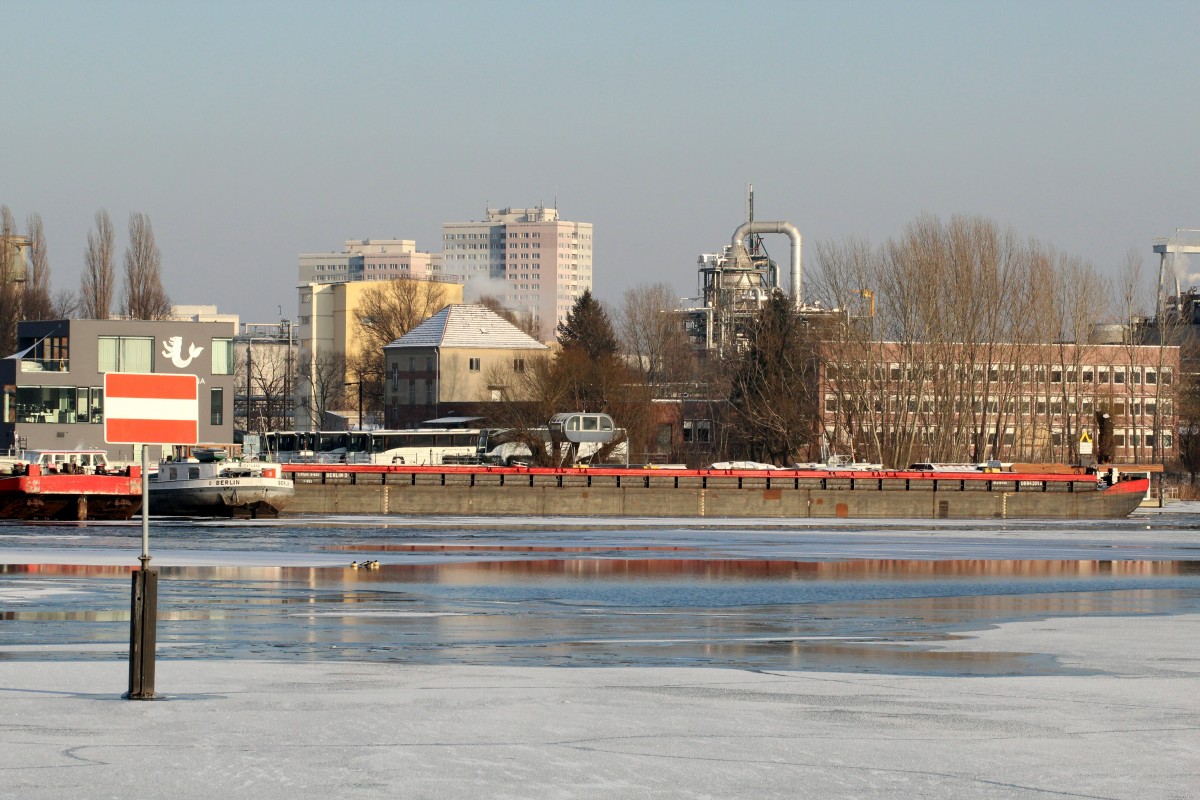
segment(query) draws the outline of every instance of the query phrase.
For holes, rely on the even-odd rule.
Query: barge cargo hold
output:
[[[290,510],[296,513],[347,514],[641,517],[911,518],[915,519],[1026,518],[1088,519],[1125,517],[1138,507],[1149,486],[1145,478],[1108,483],[1095,474],[857,470],[696,470],[640,468],[557,468],[284,464],[284,472],[294,479],[297,489]]]

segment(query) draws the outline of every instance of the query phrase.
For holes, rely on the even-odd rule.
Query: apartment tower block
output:
[[[541,340],[553,339],[559,322],[564,320],[577,298],[592,287],[592,224],[560,220],[557,208],[487,208],[485,221],[443,223],[443,270],[463,277],[466,284],[464,296],[471,301],[485,295],[497,296],[513,311],[530,314],[539,326]]]

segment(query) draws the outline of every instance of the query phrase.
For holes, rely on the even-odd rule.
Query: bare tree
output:
[[[111,313],[116,281],[115,268],[115,241],[113,227],[107,211],[101,208],[95,215],[96,229],[88,232],[84,272],[82,276],[79,300],[79,311],[84,318],[95,319],[108,319]]]
[[[29,320],[54,319],[54,309],[50,289],[50,267],[42,220],[39,213],[30,213],[27,218],[27,233],[30,243],[31,274],[24,292],[22,318]]]
[[[329,352],[320,352],[314,359],[305,352],[301,352],[298,364],[298,380],[309,389],[303,395],[297,413],[305,415],[311,429],[321,429],[326,412],[337,408],[343,399],[345,392],[346,358],[340,354]]]
[[[444,282],[406,278],[399,278],[380,282],[364,291],[354,314],[357,348],[348,354],[342,379],[344,384],[351,373],[361,382],[364,404],[364,416],[382,417],[384,402],[384,347],[399,338],[447,305],[448,293]]]
[[[234,407],[241,407],[244,430],[260,432],[291,429],[290,394],[291,379],[288,373],[293,360],[285,345],[248,344],[243,352],[235,353],[235,392],[239,397]],[[322,385],[332,382],[321,380]]]
[[[640,285],[625,292],[621,309],[616,321],[623,351],[631,360],[645,383],[652,385],[685,383],[695,377],[696,359],[684,329],[684,319],[678,312],[677,300],[670,286],[663,283],[649,285]]]
[[[987,219],[955,216],[947,222],[923,215],[878,250],[854,240],[817,246],[818,269],[809,282],[815,295],[840,312],[840,323],[830,326],[821,339],[826,436],[830,446],[859,458],[899,467],[914,461],[1073,460],[1081,420],[1090,420],[1096,400],[1096,373],[1088,368],[1095,359],[1086,343],[1090,321],[1106,307],[1109,288],[1090,265],[1031,240],[1023,242]]]
[[[26,278],[21,247],[24,243],[23,238],[19,243],[15,219],[7,205],[0,205],[0,356],[6,356],[16,351],[17,339],[17,321],[22,318],[22,306],[24,283]]]
[[[69,289],[61,288],[54,293],[52,301],[51,319],[71,319],[75,318],[80,309],[80,300],[78,295]]]
[[[121,306],[123,314],[133,319],[160,320],[171,318],[172,310],[170,301],[163,287],[161,277],[161,253],[156,244],[152,226],[147,216],[134,211],[129,217],[129,241],[124,258],[124,282]]]

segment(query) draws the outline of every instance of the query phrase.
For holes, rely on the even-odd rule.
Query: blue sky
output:
[[[4,120],[0,145],[0,199],[21,219],[36,210],[44,219],[55,286],[77,288],[86,236],[97,208],[108,208],[120,235],[131,210],[149,214],[163,255],[164,284],[175,303],[214,303],[253,322],[295,315],[296,254],[339,249],[348,238],[414,238],[421,250],[440,250],[440,223],[482,218],[486,206],[558,205],[564,218],[595,223],[595,292],[609,302],[636,284],[664,280],[682,296],[696,294],[695,258],[721,248],[744,217],[745,184],[755,184],[757,219],[790,221],[810,242],[853,234],[881,242],[922,213],[983,215],[1088,260],[1113,275],[1133,248],[1153,267],[1152,239],[1200,225],[1200,144],[1194,49],[1199,3],[679,2],[94,3],[0,0],[0,81]],[[787,242],[767,242],[780,257]]]

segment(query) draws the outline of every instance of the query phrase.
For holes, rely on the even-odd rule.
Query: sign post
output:
[[[1094,464],[1094,459],[1092,458],[1093,450],[1093,441],[1089,431],[1084,429],[1080,437],[1078,444],[1078,453],[1082,462],[1088,465]]]
[[[199,410],[197,375],[183,375],[131,373],[106,373],[104,383],[105,408],[104,421],[105,442],[141,445],[142,509],[142,551],[139,557],[141,565],[132,575],[129,687],[125,699],[154,700],[154,661],[155,655],[158,572],[150,569],[149,532],[148,442],[172,444],[196,444],[198,440]]]

